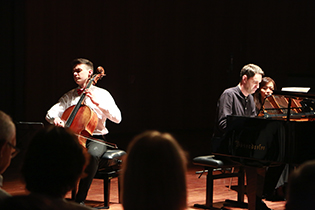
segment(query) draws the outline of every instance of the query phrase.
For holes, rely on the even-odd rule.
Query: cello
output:
[[[70,107],[66,109],[62,115],[61,119],[65,122],[65,126],[71,129],[78,137],[79,143],[84,147],[85,147],[87,139],[113,148],[117,148],[117,145],[112,143],[106,142],[102,140],[91,137],[96,127],[98,122],[98,118],[96,113],[88,106],[84,104],[84,100],[86,96],[85,90],[83,91],[77,104]],[[95,85],[99,79],[106,75],[103,67],[99,66],[97,69],[98,73],[91,76],[85,89],[89,89],[92,84]]]

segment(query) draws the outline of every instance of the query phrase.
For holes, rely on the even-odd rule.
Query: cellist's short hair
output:
[[[84,58],[77,58],[73,60],[72,63],[72,69],[76,66],[80,64],[84,64],[91,68],[93,71],[94,73],[94,67],[93,63],[89,60]]]

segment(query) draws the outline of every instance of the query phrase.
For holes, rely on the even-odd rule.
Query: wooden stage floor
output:
[[[190,210],[195,209],[194,204],[205,204],[206,188],[206,174],[202,175],[199,179],[199,175],[195,172],[203,169],[198,167],[194,166],[189,168],[186,175],[187,175],[188,209]],[[228,199],[235,200],[237,195],[236,191],[229,190],[228,186],[230,182],[230,179],[219,179],[215,180],[214,187],[214,206],[220,208],[223,204],[223,200]],[[103,185],[102,180],[94,179],[90,190],[87,198],[86,205],[93,207],[98,207],[103,205]],[[8,192],[13,195],[25,194],[26,192],[23,183],[19,179],[15,179],[7,174],[6,177],[4,174],[4,184],[3,188]],[[110,203],[110,210],[123,210],[122,206],[118,200],[118,187],[117,178],[113,178],[111,182]],[[276,202],[265,201],[268,207],[275,210],[284,210],[285,201]],[[236,185],[237,181],[237,178],[232,178],[232,185]],[[226,207],[226,209],[236,210],[240,210],[241,208]],[[65,197],[70,198],[70,193]],[[247,201],[246,195],[244,200]]]

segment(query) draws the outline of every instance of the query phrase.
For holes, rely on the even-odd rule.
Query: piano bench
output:
[[[199,179],[203,173],[207,172],[206,189],[206,204],[203,205],[199,204],[194,204],[194,207],[198,208],[207,209],[218,209],[213,206],[213,192],[214,180],[217,179],[237,177],[238,179],[238,187],[237,191],[238,191],[237,201],[225,199],[224,206],[230,206],[242,208],[247,208],[247,203],[244,203],[244,195],[245,191],[244,180],[244,171],[243,167],[239,164],[232,161],[225,157],[210,155],[205,156],[198,156],[193,159],[193,164],[199,166],[203,166],[204,170],[200,172],[195,172],[200,174]],[[235,167],[239,168],[238,172],[234,172]],[[213,173],[216,171],[221,171],[221,173]]]
[[[99,168],[94,177],[94,179],[102,179],[103,181],[104,202],[104,206],[100,207],[97,207],[97,209],[109,209],[110,188],[111,180],[112,179],[117,177],[118,179],[118,195],[119,203],[121,203],[120,194],[120,183],[119,179],[120,171],[122,161],[122,157],[127,153],[125,151],[118,149],[115,149],[111,150],[107,150],[102,157],[99,164]],[[75,198],[77,189],[72,190],[72,200],[76,199]]]

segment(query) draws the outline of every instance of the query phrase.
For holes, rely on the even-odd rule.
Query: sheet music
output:
[[[308,92],[310,89],[310,87],[283,87],[281,90],[281,91],[294,92],[308,93]]]

